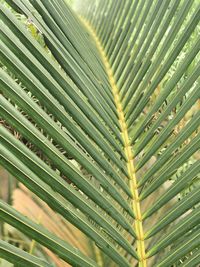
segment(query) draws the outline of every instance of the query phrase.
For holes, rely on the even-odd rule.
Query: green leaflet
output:
[[[95,209],[95,205],[93,205],[84,197],[80,193],[67,183],[54,171],[33,153],[24,146],[5,129],[4,127],[0,126],[0,132],[3,144],[14,154],[21,159],[23,159],[23,163],[32,171],[34,172],[37,167],[37,173],[41,179],[57,192],[81,211],[86,214],[107,231],[115,240],[117,242],[125,249],[131,254],[133,254],[130,244],[124,239],[122,235],[112,222],[110,222],[109,218],[105,218],[105,217],[103,212],[99,212]]]
[[[184,127],[173,142],[171,142],[170,146],[165,150],[155,163],[145,174],[141,179],[140,181],[140,185],[144,184],[147,180],[151,178],[159,169],[163,167],[163,166],[173,155],[172,153],[180,146],[184,143],[184,142],[191,134],[197,130],[200,124],[200,111],[198,111],[188,123],[186,126],[187,128]],[[164,167],[162,170],[164,171]]]
[[[136,46],[132,56],[130,56],[131,50],[131,45],[125,52],[125,56],[123,56],[123,59],[118,68],[116,72],[117,79],[119,79],[119,87],[123,89],[121,89],[121,93],[122,99],[130,86],[133,88],[132,91],[133,93],[135,89],[135,84],[139,84],[141,81],[142,75],[136,75],[137,78],[135,80],[130,76],[128,75],[129,71],[134,69],[134,73],[138,73],[141,64],[144,56],[147,51],[152,43],[155,42],[158,44],[164,33],[167,29],[170,22],[176,11],[180,1],[174,1],[171,6],[169,14],[165,18],[165,14],[167,11],[166,6],[168,6],[168,1],[162,2],[162,6],[158,0],[154,7],[153,11],[149,13],[147,24],[142,32],[142,36],[139,40],[139,44]],[[158,24],[161,28],[162,25],[162,30],[159,31],[159,36],[156,38],[153,37],[157,34],[158,28]],[[152,48],[150,53],[152,56],[153,50],[152,52]],[[144,74],[146,71],[144,66],[144,68]],[[147,70],[149,66],[147,63]],[[128,97],[125,98],[128,100]],[[155,43],[154,48],[155,50]],[[134,26],[133,22],[132,23]]]
[[[198,265],[200,261],[200,252],[197,248],[197,250],[193,252],[191,256],[190,255],[186,261],[185,260],[182,266],[185,267],[194,267]]]
[[[106,172],[111,177],[116,181],[129,196],[131,196],[130,190],[124,180],[121,178],[122,174],[118,173],[108,161],[101,151],[97,149],[97,148],[84,132],[73,120],[67,112],[63,108],[59,103],[48,91],[36,78],[25,65],[21,62],[17,58],[10,50],[1,43],[0,44],[1,49],[0,56],[1,60],[19,79],[23,81],[23,83],[38,99],[44,106],[48,108],[48,111],[56,117],[63,125],[77,140],[83,147],[96,161]]]
[[[85,216],[80,211],[76,209],[68,202],[63,199],[59,194],[54,191],[46,184],[42,181],[29,169],[17,158],[8,151],[5,146],[0,145],[0,163],[4,165],[8,171],[17,176],[19,181],[21,182],[44,201],[55,211],[59,213],[66,219],[80,229],[86,234],[91,237],[102,250],[115,260],[121,262],[127,266],[128,266],[126,260],[122,256],[118,254],[114,246],[109,242],[111,241],[106,241],[104,237],[100,234],[98,229],[91,224]],[[31,238],[37,241],[36,236],[31,236]],[[38,242],[42,243],[43,236]],[[15,220],[12,220],[12,224],[16,223]],[[20,230],[23,231],[24,227],[20,228]],[[30,233],[25,232],[30,236]],[[71,259],[67,259],[68,262]]]
[[[188,170],[184,172],[182,176],[181,176],[174,182],[172,186],[168,188],[168,189],[160,198],[155,200],[153,207],[149,208],[145,213],[145,216],[150,216],[164,205],[179,193],[190,183],[192,182],[192,178],[193,180],[200,172],[200,162],[198,161],[196,161]]]
[[[84,192],[101,207],[106,210],[107,210],[109,214],[112,214],[118,222],[124,226],[128,231],[133,232],[130,224],[126,220],[120,213],[119,208],[118,210],[110,203],[110,199],[105,196],[101,194],[100,190],[94,187],[94,185],[90,183],[90,181],[82,175],[78,169],[68,160],[66,158],[48,139],[37,130],[33,125],[2,96],[0,96],[0,105],[1,103],[0,109],[2,116],[15,127],[17,127],[20,132],[29,140],[33,143],[48,156],[48,158],[52,160],[57,165],[59,170],[63,172],[67,177],[69,176],[72,181],[76,184],[78,188]]]
[[[162,184],[173,175],[178,168],[179,167],[185,162],[198,150],[200,142],[200,135],[197,135],[193,140],[178,153],[178,155],[175,155],[172,157],[167,165],[160,169],[159,173],[157,174],[155,179],[149,185],[141,194],[141,199],[143,199],[153,192]]]
[[[162,91],[158,98],[156,102],[151,109],[151,110],[145,117],[142,121],[141,123],[141,127],[135,132],[132,141],[133,144],[134,142],[140,134],[144,131],[145,127],[150,120],[153,115],[158,109],[162,104],[173,89],[176,85],[181,77],[187,69],[199,51],[200,41],[200,37],[199,39],[191,50],[187,55],[185,60],[184,61],[179,67],[173,76],[167,84],[165,90]],[[166,114],[163,114],[162,121]],[[149,140],[149,135],[145,137]],[[177,96],[177,99],[180,99],[180,96]]]
[[[39,242],[53,251],[65,260],[66,260],[72,264],[76,264],[78,266],[91,266],[97,266],[94,262],[86,257],[79,251],[71,246],[66,242],[63,241],[49,232],[42,226],[35,223],[30,220],[2,201],[0,201],[0,212],[1,216],[5,221],[18,229],[32,238]],[[43,266],[39,264],[46,264],[39,261],[38,265],[39,266]],[[34,257],[30,255],[30,260]],[[50,266],[48,263],[44,266]],[[21,253],[22,255],[26,253]]]
[[[47,133],[52,137],[54,141],[61,145],[62,147],[67,153],[69,155],[79,162],[82,166],[98,180],[103,188],[115,199],[128,211],[129,209],[132,215],[132,211],[129,207],[125,201],[118,193],[117,189],[110,183],[108,179],[102,171],[96,166],[94,164],[90,158],[83,152],[83,149],[79,148],[68,135],[63,132],[60,128],[39,106],[23,91],[21,89],[17,84],[13,82],[11,78],[7,75],[1,71],[2,82],[1,83],[2,88],[2,92],[14,101],[28,114],[32,117],[34,117],[35,122]]]
[[[154,78],[154,82],[153,82],[148,90],[148,93],[140,99],[140,105],[136,107],[134,107],[138,101],[139,101],[140,95],[138,94],[134,99],[131,104],[131,107],[129,107],[126,118],[128,119],[130,115],[130,118],[128,124],[130,126],[140,113],[148,101],[148,99],[151,94],[155,89],[166,73],[178,55],[192,33],[199,22],[200,9],[199,7],[196,11],[187,27],[177,43],[176,47],[174,47],[170,54],[169,54],[165,64],[163,66],[161,70],[156,74],[156,78]],[[160,59],[159,55],[157,58]],[[163,48],[166,49],[166,46]],[[134,108],[134,113],[133,111],[132,113],[133,109]],[[186,17],[187,13],[185,13]],[[180,23],[179,21],[179,25],[181,25]],[[183,18],[184,17],[180,18],[183,19]]]
[[[174,241],[176,240],[194,227],[200,223],[200,209],[198,208],[196,209],[184,218],[179,222],[172,227],[170,233],[166,234],[168,235],[163,236],[161,240],[157,242],[157,244],[152,247],[148,252],[148,257],[150,257],[157,253],[170,244]]]
[[[73,83],[60,69],[55,63],[44,51],[32,37],[16,19],[12,15],[8,13],[10,19],[15,20],[12,23],[13,27],[8,28],[2,23],[1,25],[2,37],[7,46],[18,56],[20,56],[20,60],[27,66],[40,81],[65,108],[73,118],[92,138],[115,163],[121,169],[126,173],[124,169],[124,165],[116,155],[113,150],[102,136],[102,135],[113,144],[115,143],[115,148],[118,152],[122,151],[121,147],[116,142],[109,132],[91,109],[87,102],[87,100],[76,87]],[[9,29],[17,30],[17,33],[21,36],[23,43],[17,39],[13,44],[13,39],[15,36]],[[6,18],[6,22],[10,24],[10,20],[1,13],[2,19]],[[27,47],[23,46],[25,42]],[[98,127],[100,127],[100,132],[98,131]],[[17,25],[19,28],[15,29]]]
[[[171,133],[171,132],[176,125],[177,125],[187,112],[195,103],[198,99],[200,95],[200,87],[198,83],[198,81],[194,89],[177,113],[173,120],[169,121],[167,125],[161,132],[158,136],[156,140],[151,144],[150,148],[148,148],[147,152],[140,162],[138,164],[136,168],[137,170],[141,168],[150,158],[157,150],[164,143]],[[169,114],[171,110],[175,105],[173,104],[179,99],[175,97],[174,101],[172,101],[168,107],[163,113],[159,119],[155,123],[158,128],[159,124],[162,120],[162,116],[166,115],[164,114]],[[143,142],[145,143],[139,144],[136,148],[136,154],[140,152],[146,143],[146,141]],[[189,87],[187,87],[187,81],[185,86],[183,89],[187,88],[187,90],[189,90],[194,82],[196,78],[193,80],[191,76],[191,85],[190,83],[190,79],[188,79]],[[200,69],[200,63],[199,65],[196,69],[196,74],[195,72],[193,72],[194,76],[196,75],[198,78]],[[149,134],[152,138],[153,136],[153,130],[155,130],[155,125],[153,125],[153,127],[149,130]],[[181,91],[180,94],[183,98],[184,89],[182,93]],[[186,89],[185,92],[186,94]]]
[[[75,266],[127,267],[132,266],[148,267],[151,265],[168,267],[177,263],[181,266],[197,266],[199,262],[199,173],[200,167],[197,152],[200,146],[199,123],[199,75],[200,71],[199,56],[200,39],[198,35],[200,8],[196,0],[168,0],[164,1],[136,0],[94,0],[74,1],[74,10],[68,7],[65,0],[1,0],[0,9],[0,120],[0,164],[63,217],[84,233],[98,248],[91,246],[91,251],[94,255],[94,261],[47,231],[40,225],[35,224],[8,205],[0,201],[0,213],[2,220],[9,223],[26,234],[30,238],[48,247],[65,261]],[[24,260],[24,266],[31,264],[25,261],[35,260],[36,266],[46,266],[44,262],[0,241],[0,256],[7,258],[11,256],[14,264],[19,258]],[[20,141],[8,130],[20,132]],[[3,3],[7,1],[15,11]],[[40,159],[32,149],[40,152]],[[42,46],[37,42],[38,36],[42,42]],[[28,140],[32,147],[25,145]],[[63,176],[67,178],[67,182],[63,180]],[[173,177],[173,183],[168,181]]]
[[[43,260],[41,260],[38,258],[29,254],[29,253],[22,251],[24,250],[19,249],[12,245],[2,240],[0,240],[0,257],[1,257],[8,260],[10,262],[14,264],[17,262],[22,266],[26,267],[27,266],[36,267],[36,266],[40,267],[41,266],[48,267],[52,267],[52,264],[50,264],[46,262]]]
[[[171,251],[164,258],[157,266],[162,267],[168,267],[170,263],[171,264],[176,263],[176,261],[194,249],[199,247],[200,243],[200,235],[199,231],[197,232],[195,232],[188,237],[184,242],[185,243],[181,243],[181,245]]]
[[[180,201],[175,204],[172,209],[168,211],[168,213],[161,218],[160,218],[159,222],[154,225],[146,234],[146,237],[149,237],[156,234],[158,232],[163,228],[167,226],[170,223],[174,221],[188,210],[198,203],[199,203],[200,199],[200,188],[196,188],[186,196]]]

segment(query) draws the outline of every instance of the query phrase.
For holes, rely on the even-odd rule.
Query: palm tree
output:
[[[200,93],[199,82],[200,65],[198,61],[200,44],[199,29],[200,7],[198,1],[189,0],[158,0],[124,1],[108,0],[94,1],[90,0],[76,1],[74,11],[66,4],[65,0],[9,0],[1,2],[0,16],[1,50],[0,54],[1,68],[0,72],[1,82],[0,108],[1,120],[0,164],[22,184],[32,192],[31,198],[35,199],[35,203],[47,213],[46,203],[55,213],[49,211],[48,222],[55,216],[54,225],[58,222],[63,231],[72,223],[70,233],[76,233],[72,241],[51,232],[47,225],[39,220],[35,221],[18,207],[0,200],[0,217],[2,221],[8,223],[39,244],[47,248],[69,264],[82,267],[93,266],[142,266],[197,266],[200,261],[200,233],[199,229],[200,215],[199,202],[200,198],[199,177],[200,167],[198,149],[200,144],[199,125],[200,121],[199,100]],[[0,256],[18,266],[53,266],[51,261],[29,253],[7,242],[0,240]],[[81,244],[78,248],[75,243]]]

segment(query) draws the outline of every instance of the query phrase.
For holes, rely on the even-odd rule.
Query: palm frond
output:
[[[48,258],[49,263],[2,241],[0,245],[0,256],[14,263],[19,260],[22,266],[52,266],[53,252],[66,262],[75,266],[170,266],[196,266],[199,262],[199,206],[200,196],[198,179],[200,170],[198,149],[200,144],[199,125],[200,120],[199,103],[200,92],[199,87],[199,49],[200,45],[199,30],[200,7],[196,0],[136,1],[92,0],[76,1],[73,9],[63,0],[48,1],[44,0],[2,0],[0,4],[0,114],[1,118],[0,135],[0,164],[20,182],[36,195],[38,203],[42,200],[67,224],[73,224],[71,232],[79,231],[80,240],[60,235],[56,232],[50,232],[48,226],[39,224],[20,206],[11,206],[0,200],[1,219],[48,249],[52,257]],[[87,236],[86,251],[90,249],[93,253],[84,253],[83,247],[78,245],[83,235]],[[38,207],[27,195],[26,198],[37,210],[44,209],[43,201]]]

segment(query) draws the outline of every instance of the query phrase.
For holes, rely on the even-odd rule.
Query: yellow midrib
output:
[[[122,105],[120,100],[119,91],[115,82],[114,76],[111,67],[107,58],[104,50],[95,32],[88,22],[84,18],[80,18],[83,23],[91,34],[93,38],[100,53],[103,63],[104,63],[109,80],[117,109],[118,116],[122,134],[122,137],[124,141],[124,151],[126,155],[127,159],[127,167],[129,175],[129,185],[133,196],[132,207],[135,215],[134,228],[135,232],[137,236],[137,250],[140,258],[139,267],[147,267],[144,239],[144,234],[142,221],[142,217],[140,205],[139,195],[137,186],[137,182],[134,165],[133,159],[133,155],[130,144],[129,140],[128,131],[123,110]]]

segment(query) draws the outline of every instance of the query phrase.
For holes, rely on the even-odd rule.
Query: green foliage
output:
[[[16,193],[9,192],[9,201],[0,200],[0,213],[1,223],[8,223],[23,234],[29,249],[5,238],[5,232],[0,243],[0,257],[20,266],[67,266],[65,262],[75,266],[118,266],[122,267],[135,266],[139,263],[139,267],[154,266],[197,266],[199,259],[200,234],[199,229],[199,204],[200,196],[199,177],[200,169],[198,149],[200,145],[199,126],[200,122],[199,99],[200,48],[199,28],[200,9],[197,1],[180,0],[128,1],[104,0],[100,1],[30,0],[2,0],[0,4],[0,137],[0,163],[11,175],[32,192],[27,191],[23,197],[14,199],[12,204],[10,196]],[[32,204],[40,212],[49,214],[45,223],[31,215]],[[23,209],[23,199],[31,204],[29,209]],[[66,235],[60,235],[56,222],[62,228]],[[11,266],[7,261],[1,260],[0,266]],[[36,246],[32,253],[30,248]],[[55,258],[54,253],[62,259]]]

